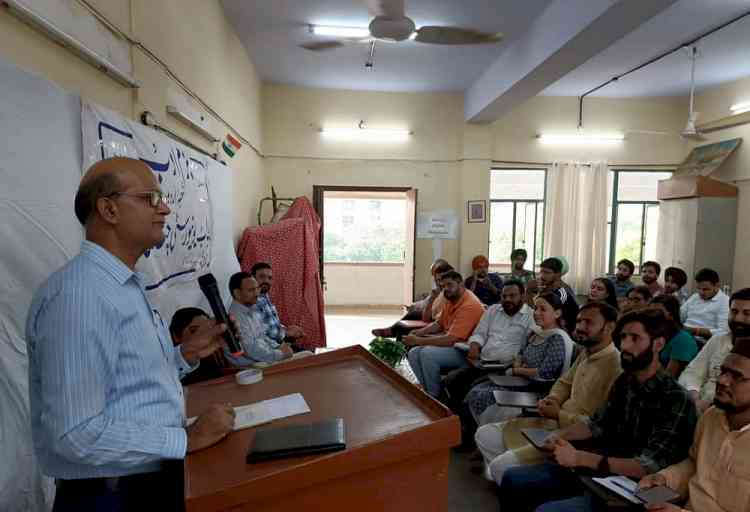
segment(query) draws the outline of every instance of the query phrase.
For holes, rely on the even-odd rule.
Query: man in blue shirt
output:
[[[182,508],[181,464],[172,471],[170,461],[180,461],[187,453],[210,446],[229,434],[233,425],[233,410],[226,405],[213,405],[190,426],[186,426],[184,397],[179,378],[197,367],[199,360],[223,346],[220,336],[227,326],[210,324],[185,337],[175,348],[161,319],[147,299],[141,278],[133,271],[139,256],[162,240],[166,215],[170,213],[150,168],[139,160],[115,157],[93,165],[82,180],[75,198],[75,214],[86,230],[80,253],[54,274],[38,289],[29,311],[26,328],[29,359],[29,388],[34,449],[43,473],[58,480],[54,511],[177,510]]]
[[[277,343],[281,343],[285,341],[294,343],[304,337],[304,332],[300,327],[292,325],[288,326],[283,325],[276,309],[270,298],[269,294],[273,280],[273,274],[271,264],[264,262],[260,262],[253,265],[250,271],[250,275],[255,278],[260,289],[260,294],[257,300],[257,307],[261,313],[263,322],[266,327],[266,335]],[[303,350],[294,345],[294,349]]]
[[[617,264],[617,271],[615,276],[609,278],[614,286],[618,302],[626,299],[630,291],[634,286],[631,279],[635,269],[634,263],[627,259],[622,259]]]

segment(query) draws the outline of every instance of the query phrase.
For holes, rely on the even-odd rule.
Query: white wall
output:
[[[750,239],[747,235],[750,231],[750,124],[742,125],[705,134],[705,140],[694,145],[700,145],[739,137],[743,138],[743,142],[719,169],[711,177],[736,184],[739,188],[738,205],[738,216],[732,288],[737,289],[750,286],[750,267],[747,263],[750,259]],[[731,114],[729,107],[733,104],[750,101],[750,77],[722,85],[703,92],[696,96],[696,110],[700,113],[699,124],[725,118]]]
[[[325,292],[325,305],[335,305],[360,306],[375,305],[402,306],[404,301],[403,287],[404,273],[404,266],[400,264],[333,263],[324,264],[324,272],[327,285]]]
[[[639,164],[672,165],[682,162],[690,146],[677,136],[630,135],[621,145],[597,148],[541,146],[535,136],[542,131],[574,131],[577,123],[577,98],[535,97],[492,125],[471,125],[464,123],[462,97],[456,94],[377,93],[315,89],[266,84],[263,88],[264,147],[268,156],[264,163],[270,182],[281,195],[311,195],[313,185],[407,186],[418,188],[418,212],[439,208],[455,208],[462,220],[459,240],[444,243],[444,256],[464,273],[470,272],[470,261],[476,254],[487,254],[490,224],[467,223],[466,200],[489,199],[489,170],[494,160],[537,162],[604,159],[620,164]],[[684,123],[685,105],[683,100],[666,99],[616,100],[592,99],[586,102],[586,129],[612,131],[631,129],[671,131],[677,134]],[[323,141],[315,128],[323,124],[347,123],[353,127],[362,118],[370,126],[403,126],[415,131],[409,142],[401,145],[357,144]],[[416,246],[416,294],[429,291],[431,283],[426,271],[432,260],[432,246],[430,240],[418,240]]]

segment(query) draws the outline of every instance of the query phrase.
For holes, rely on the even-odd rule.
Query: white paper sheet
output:
[[[235,407],[235,422],[233,430],[236,431],[252,427],[280,419],[310,412],[310,408],[301,393],[295,393],[251,404]],[[187,420],[188,427],[198,419],[196,417],[192,417]]]
[[[631,502],[640,505],[644,504],[633,494],[637,491],[637,483],[624,476],[611,476],[604,478],[593,478],[593,481],[605,487],[611,491]]]

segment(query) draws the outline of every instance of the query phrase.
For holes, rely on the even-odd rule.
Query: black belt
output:
[[[114,492],[121,491],[125,487],[138,484],[138,483],[150,478],[159,477],[161,472],[154,472],[150,473],[144,473],[115,477],[107,477],[76,479],[67,480],[61,479],[56,480],[56,487],[61,490],[63,489],[67,492],[86,493],[93,493]]]

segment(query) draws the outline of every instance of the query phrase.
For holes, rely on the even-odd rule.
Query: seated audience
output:
[[[596,278],[592,281],[588,298],[589,302],[604,302],[611,306],[616,310],[619,310],[619,305],[614,286],[609,279],[601,277],[602,278]]]
[[[437,260],[431,270],[434,284],[427,302],[423,310],[422,320],[426,322],[432,322],[438,320],[446,301],[442,292],[443,288],[441,282],[441,277],[445,274],[455,269],[445,260]]]
[[[679,314],[680,306],[676,297],[670,294],[663,294],[653,298],[650,302],[650,307],[659,309],[664,313],[668,323],[666,327],[666,342],[660,353],[660,361],[664,369],[676,379],[677,379],[685,368],[695,357],[698,352],[697,343],[690,333],[683,329]]]
[[[720,366],[716,393],[713,404],[699,420],[688,458],[642,479],[638,485],[642,490],[660,485],[676,490],[687,503],[684,508],[669,504],[653,506],[648,509],[666,512],[674,511],[727,512],[747,512],[750,508],[750,475],[747,464],[750,445],[750,339],[743,338],[739,340]]]
[[[530,293],[535,293],[537,290],[528,289],[536,284],[531,282],[536,279],[535,273],[532,271],[524,268],[528,257],[526,249],[518,248],[513,250],[510,256],[511,264],[511,272],[504,277],[507,279],[514,279],[522,282]]]
[[[275,363],[298,356],[300,357],[313,354],[303,351],[295,354],[290,345],[285,342],[279,343],[268,335],[267,327],[264,323],[264,314],[259,305],[259,286],[255,278],[244,272],[239,272],[231,276],[229,283],[230,292],[233,298],[229,311],[235,318],[239,329],[240,341],[244,354],[240,356],[233,356],[225,347],[225,356],[229,362],[238,367],[242,367],[260,363]]]
[[[622,309],[623,313],[634,310],[646,307],[652,298],[651,292],[647,286],[640,285],[632,288],[628,293],[626,300],[623,304]]]
[[[291,325],[286,327],[281,321],[275,306],[272,302],[269,293],[272,286],[273,278],[273,272],[270,264],[265,262],[260,262],[255,264],[251,267],[250,274],[257,282],[260,293],[257,299],[257,308],[261,313],[262,322],[265,327],[267,336],[271,339],[278,343],[287,342],[291,345],[294,351],[302,350],[298,343],[304,336],[304,331],[298,326]]]
[[[489,261],[484,255],[478,255],[473,258],[472,263],[473,274],[465,280],[465,285],[466,289],[470,290],[479,298],[481,302],[487,306],[495,304],[500,300],[501,292],[503,285],[503,279],[498,273],[489,273]]]
[[[488,308],[484,313],[469,340],[469,350],[466,357],[472,361],[490,362],[511,365],[525,343],[534,324],[533,311],[524,301],[524,285],[520,281],[510,280],[505,282],[502,292],[502,302]],[[472,365],[451,372],[446,378],[445,385],[453,410],[457,411],[474,382],[488,374],[490,370],[482,369],[481,365]]]
[[[681,307],[681,318],[686,330],[703,343],[713,336],[726,334],[727,330],[729,310],[729,298],[720,288],[719,275],[712,269],[704,268],[695,275],[696,291]]]
[[[688,391],[690,397],[694,401],[699,412],[703,412],[710,406],[714,399],[719,367],[726,356],[731,350],[736,340],[743,337],[750,337],[750,288],[744,288],[732,294],[730,301],[730,310],[728,320],[728,326],[730,333],[714,336],[710,339],[681,375],[679,381]]]
[[[539,293],[552,292],[557,294],[562,304],[562,326],[569,334],[574,330],[579,307],[575,297],[575,292],[566,284],[561,279],[563,274],[567,273],[567,263],[562,257],[551,257],[544,260],[540,265],[539,278],[538,276]]]
[[[211,324],[211,320],[208,316],[202,309],[193,307],[187,307],[179,309],[175,312],[170,323],[169,329],[174,346],[180,345],[185,337],[195,333],[201,328]],[[201,359],[198,368],[180,380],[184,386],[221,377],[223,376],[222,368],[228,366],[220,352],[215,353]]]
[[[661,267],[659,263],[652,261],[646,261],[641,267],[641,279],[644,285],[648,287],[652,297],[658,296],[664,292],[664,287],[657,281],[661,272]]]
[[[661,368],[658,355],[665,342],[665,316],[660,310],[645,309],[628,313],[619,320],[615,332],[620,332],[622,375],[615,381],[607,402],[589,421],[580,421],[549,436],[545,447],[553,461],[537,465],[512,467],[505,470],[499,491],[502,502],[513,503],[513,511],[535,510],[539,512],[596,510],[590,496],[584,496],[584,487],[573,469],[625,476],[638,479],[667,467],[686,458],[691,444],[697,419],[694,405],[684,388]],[[587,447],[578,443],[588,440]]]
[[[566,331],[561,328],[562,304],[558,295],[553,292],[546,292],[536,298],[533,316],[537,327],[531,334],[506,374],[524,377],[530,380],[530,386],[540,389],[546,387],[543,383],[553,381],[561,375],[565,362],[567,348],[572,343]],[[503,388],[488,380],[478,384],[471,389],[465,399],[472,417],[480,424],[487,423],[479,418],[489,406],[495,403],[493,391]],[[519,415],[521,411],[517,408],[510,407],[501,409],[495,419],[499,421]]]
[[[441,282],[445,302],[438,320],[423,328],[414,331],[403,338],[404,343],[412,348],[407,355],[409,363],[416,377],[427,393],[436,398],[441,394],[441,371],[462,368],[468,364],[464,352],[454,347],[456,342],[465,342],[471,335],[484,313],[484,307],[477,297],[470,291],[465,289],[462,277],[458,272],[450,271],[442,275]]]
[[[630,281],[635,269],[634,263],[628,259],[622,259],[617,264],[617,270],[615,276],[609,278],[614,286],[617,298],[621,300],[625,300],[629,291],[634,287],[634,284]]]
[[[689,293],[685,287],[688,279],[684,270],[676,267],[668,267],[665,271],[664,293],[667,294],[674,295],[682,305],[689,297]]]
[[[449,372],[444,382],[447,398],[447,405],[462,418],[463,439],[463,448],[473,448],[473,435],[477,426],[463,403],[468,391],[481,379],[485,379],[493,370],[484,369],[481,363],[498,362],[502,364],[511,365],[528,338],[534,325],[533,310],[524,302],[524,285],[520,281],[510,280],[506,281],[502,293],[502,302],[489,308],[482,316],[480,321],[469,340],[469,350],[466,357],[474,364]]]
[[[619,352],[612,343],[612,335],[618,314],[614,308],[602,302],[590,302],[580,309],[573,339],[584,349],[567,372],[557,380],[547,396],[539,401],[538,408],[540,417],[518,418],[503,422],[483,425],[476,433],[476,444],[482,453],[489,475],[499,485],[506,468],[523,464],[534,464],[544,462],[545,455],[530,444],[520,434],[520,428],[543,428],[549,430],[564,428],[580,421],[585,421],[606,402],[612,385],[621,372]]]
[[[400,322],[407,320],[418,320],[429,322],[433,321],[433,308],[436,297],[440,294],[442,290],[439,284],[439,275],[454,269],[448,262],[442,259],[438,259],[430,266],[430,271],[434,284],[430,294],[422,300],[418,301],[409,307],[407,312],[400,320],[389,327],[373,329],[372,334],[377,337],[394,337],[399,338],[415,329]],[[427,313],[427,319],[424,318]]]

